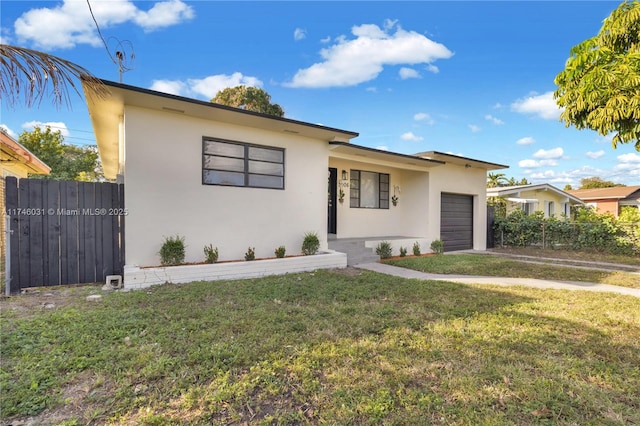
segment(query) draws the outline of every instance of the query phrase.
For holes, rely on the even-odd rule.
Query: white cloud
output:
[[[397,23],[398,21],[396,18],[395,20],[389,19],[385,19],[384,23],[383,24],[383,28],[387,31],[391,30]]]
[[[539,159],[557,159],[562,157],[564,153],[564,150],[560,147],[549,150],[540,149],[533,154],[533,157]]]
[[[558,120],[562,110],[558,106],[553,98],[553,92],[549,91],[541,95],[534,95],[521,99],[517,100],[511,104],[511,109],[519,113],[525,114],[536,115],[544,119],[551,120]]]
[[[540,167],[540,163],[538,161],[530,159],[524,159],[526,160],[521,160],[518,162],[518,166],[522,168],[536,168]]]
[[[298,41],[306,38],[306,30],[300,28],[296,28],[294,31],[294,40]]]
[[[492,123],[496,125],[501,125],[505,122],[491,115],[485,115],[485,119],[492,122]]]
[[[144,29],[145,33],[162,28],[178,24],[186,20],[192,19],[194,16],[193,8],[184,3],[180,0],[170,0],[156,3],[146,12],[138,10],[134,16],[134,22]]]
[[[518,166],[522,168],[528,168],[551,167],[558,165],[558,159],[562,158],[564,154],[564,150],[559,147],[549,150],[540,149],[533,154],[533,159],[526,159],[518,161]]]
[[[495,109],[502,109],[504,106],[502,104],[498,102],[499,103],[497,103],[492,107]]]
[[[439,59],[445,59],[454,55],[443,44],[437,43],[414,31],[406,31],[395,25],[395,21],[386,21],[384,30],[373,24],[365,24],[352,27],[351,33],[356,38],[348,39],[343,36],[335,39],[334,44],[319,51],[323,62],[318,62],[307,68],[298,70],[292,80],[284,85],[292,87],[341,87],[352,86],[375,79],[383,70],[385,65],[400,65],[429,64]],[[392,35],[390,31],[395,27],[396,31]]]
[[[432,64],[428,64],[430,65],[427,65],[426,70],[432,73],[437,74],[439,73],[439,68],[436,66]]]
[[[404,79],[415,78],[419,78],[421,77],[419,73],[415,69],[404,67],[402,67],[399,71],[399,75],[401,79],[406,80]]]
[[[604,149],[599,151],[593,152],[590,151],[585,154],[588,157],[592,159],[597,159],[605,155]]]
[[[187,86],[184,82],[175,80],[154,80],[150,88],[152,90],[175,95],[181,95],[185,94],[188,90]]]
[[[65,123],[61,122],[42,122],[33,120],[35,121],[26,122],[21,125],[22,129],[28,131],[32,131],[36,127],[40,127],[41,129],[45,129],[49,126],[53,132],[60,131],[63,137],[67,137],[71,135]]]
[[[402,133],[401,137],[404,141],[405,140],[416,142],[422,141],[424,138],[420,136],[415,135],[413,132],[407,132],[403,134]]]
[[[14,139],[17,140],[19,136],[6,125],[4,124],[0,124],[0,128],[2,129],[10,136]]]
[[[389,150],[388,146],[377,146],[376,149],[384,151],[389,151]]]
[[[51,8],[34,8],[21,15],[14,23],[14,32],[21,43],[31,42],[38,48],[46,49],[63,48],[71,48],[78,44],[88,44],[95,47],[102,46],[86,1],[64,0],[62,4]],[[193,8],[179,0],[169,0],[155,3],[148,11],[141,10],[130,0],[97,2],[92,3],[92,11],[102,30],[127,22],[132,22],[141,27],[145,31],[152,31],[165,27],[175,25],[194,17]]]
[[[4,27],[0,27],[0,44],[4,44],[9,45],[13,44],[11,33],[9,29]]]
[[[476,133],[480,131],[481,131],[481,129],[480,127],[476,125],[470,124],[468,126],[471,131],[471,132]]]
[[[640,167],[640,155],[638,154],[633,153],[629,153],[627,154],[623,154],[618,156],[617,159],[620,163],[635,164],[639,165]]]
[[[202,79],[187,79],[186,81],[174,80],[154,80],[150,89],[182,96],[206,98],[208,100],[214,97],[219,91],[229,87],[234,87],[240,85],[259,87],[263,85],[262,81],[255,77],[245,76],[241,72],[236,72],[231,75],[220,74],[206,77]]]
[[[516,144],[521,145],[527,145],[535,143],[535,139],[532,137],[525,137],[518,139],[516,142]]]
[[[331,41],[331,37],[329,36],[326,37],[320,40],[321,43],[326,44],[330,42]]]
[[[415,121],[420,121],[424,122],[429,125],[433,125],[435,122],[431,116],[427,113],[421,112],[420,113],[416,113],[413,117]]]
[[[365,90],[365,91],[375,93],[377,92],[377,88],[372,86],[371,87],[367,87]]]

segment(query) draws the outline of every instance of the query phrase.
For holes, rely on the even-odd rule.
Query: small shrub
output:
[[[217,247],[213,248],[212,244],[210,244],[204,247],[204,251],[206,262],[211,264],[217,262],[219,253]]]
[[[319,239],[317,233],[313,232],[309,232],[304,235],[302,246],[302,253],[305,255],[312,255],[316,254],[319,249],[320,245]]]
[[[376,254],[377,254],[383,259],[390,258],[392,255],[392,248],[391,244],[387,241],[382,241],[377,245],[376,250]]]
[[[279,246],[279,247],[275,249],[275,256],[278,258],[284,258],[285,256],[286,250],[285,246]]]
[[[400,247],[399,252],[400,250],[400,257],[405,257],[407,254],[407,248],[403,247]]]
[[[247,261],[251,261],[255,260],[255,248],[249,247],[248,248],[248,249],[244,256],[245,260]]]
[[[438,255],[442,254],[444,251],[444,244],[442,240],[441,239],[437,239],[431,242],[430,248],[432,252]]]
[[[421,255],[420,244],[416,241],[413,245],[412,249],[415,256],[419,256]]]
[[[185,256],[185,249],[184,238],[177,235],[174,237],[165,237],[165,238],[159,253],[162,265],[177,265],[184,264]]]

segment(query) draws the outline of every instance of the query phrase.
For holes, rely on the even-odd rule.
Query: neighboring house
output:
[[[598,213],[610,213],[617,218],[623,206],[630,206],[640,209],[640,186],[626,186],[622,187],[615,187],[591,189],[587,189],[571,190],[566,192],[584,201],[586,205],[595,207]]]
[[[500,197],[506,200],[506,213],[509,214],[517,210],[522,210],[528,215],[541,210],[546,218],[551,217],[563,218],[563,215],[569,217],[572,207],[585,204],[579,198],[567,192],[561,190],[549,184],[532,184],[516,186],[486,188],[487,197]]]
[[[1,268],[4,268],[5,242],[6,238],[5,233],[6,210],[5,205],[5,177],[10,176],[14,176],[20,178],[26,178],[30,174],[50,174],[50,168],[43,162],[22,145],[6,133],[4,129],[0,129],[0,230],[0,256]]]
[[[299,121],[271,116],[112,82],[103,81],[112,94],[106,99],[85,90],[105,176],[125,183],[126,228],[125,239],[127,265],[150,266],[159,264],[158,252],[164,237],[178,234],[185,237],[187,262],[203,261],[203,246],[210,244],[219,247],[219,261],[242,259],[248,247],[255,247],[256,258],[273,257],[275,248],[284,245],[288,254],[299,254],[304,233],[318,233],[322,249],[327,249],[329,239],[365,238],[379,240],[388,237],[403,237],[409,242],[420,241],[423,252],[428,252],[430,241],[443,238],[446,249],[486,249],[486,172],[507,166],[436,152],[405,155],[350,144],[357,133]]]

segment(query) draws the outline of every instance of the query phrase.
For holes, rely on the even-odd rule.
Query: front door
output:
[[[336,227],[337,217],[337,168],[329,168],[328,183],[328,234],[336,234],[337,226]]]

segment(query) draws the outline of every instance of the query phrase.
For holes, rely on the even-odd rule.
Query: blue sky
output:
[[[336,2],[99,1],[91,0],[92,10],[111,51],[109,55],[93,24],[86,0],[48,1],[2,1],[0,8],[2,42],[44,51],[80,64],[102,79],[119,81],[118,67],[111,59],[117,49],[136,54],[122,80],[127,84],[207,100],[224,87],[246,84],[264,88],[285,111],[286,117],[361,133],[352,143],[408,154],[431,150],[446,152],[511,166],[503,171],[508,177],[526,178],[533,183],[550,183],[562,189],[568,183],[577,189],[581,178],[594,176],[628,185],[640,185],[640,155],[630,143],[611,148],[611,137],[603,137],[592,131],[567,128],[557,120],[560,112],[551,98],[554,78],[563,68],[571,47],[594,35],[618,2]],[[55,107],[46,100],[32,109],[2,105],[0,123],[15,136],[37,123],[50,123],[61,130],[70,144],[95,144],[84,99],[72,94],[72,109]]]

